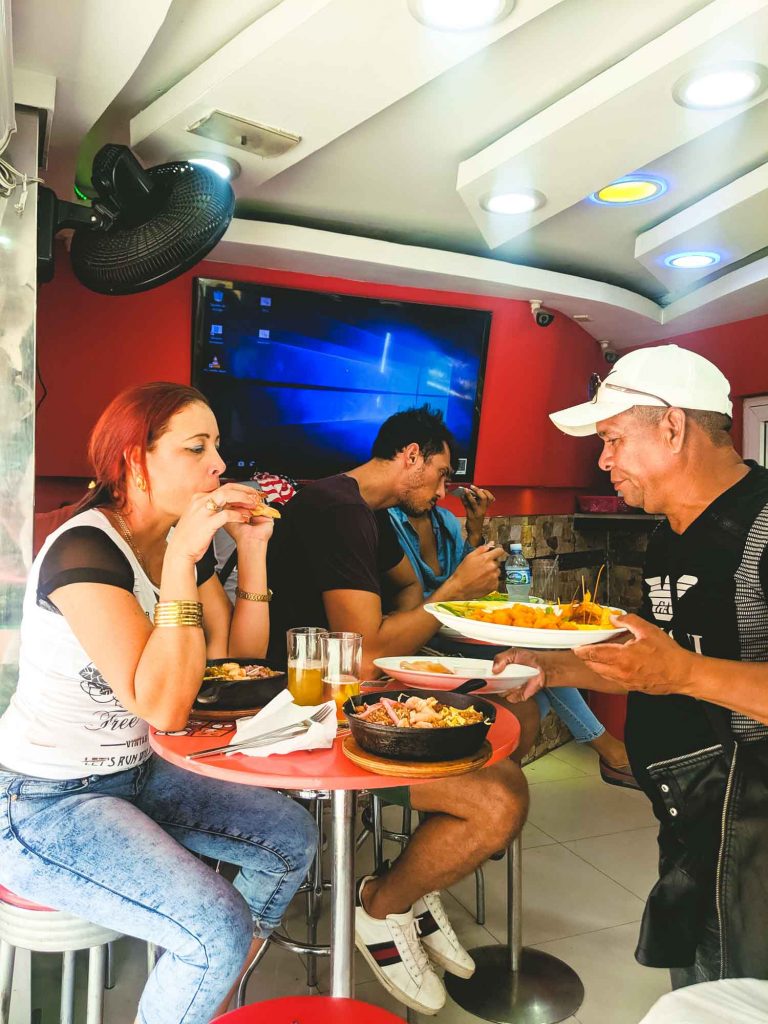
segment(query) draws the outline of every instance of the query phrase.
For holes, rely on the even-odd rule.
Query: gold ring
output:
[[[224,505],[219,505],[215,502],[213,498],[209,498],[204,505],[206,509],[213,513],[217,513],[221,511],[224,507]]]

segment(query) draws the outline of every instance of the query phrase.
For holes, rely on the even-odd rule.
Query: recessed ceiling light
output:
[[[416,19],[429,28],[452,31],[465,31],[487,27],[505,18],[513,10],[515,0],[408,0],[410,11]]]
[[[590,199],[597,203],[605,205],[631,205],[648,202],[657,198],[664,194],[668,188],[667,182],[660,178],[646,175],[628,175],[605,186],[596,192],[591,194]]]
[[[747,102],[768,86],[768,70],[762,65],[752,62],[741,61],[701,68],[687,74],[676,83],[673,89],[673,96],[680,105],[697,109],[719,109],[741,104]]]
[[[231,180],[235,178],[239,175],[241,169],[239,164],[235,161],[228,157],[200,156],[186,157],[188,162],[208,168],[226,180]]]
[[[481,201],[481,205],[487,211],[494,214],[509,215],[518,215],[530,212],[542,206],[546,201],[545,195],[535,190],[527,189],[517,191],[492,194]]]
[[[664,262],[668,266],[677,269],[700,269],[714,265],[720,262],[721,257],[718,253],[710,251],[699,251],[697,252],[685,252],[673,254],[665,258]]]

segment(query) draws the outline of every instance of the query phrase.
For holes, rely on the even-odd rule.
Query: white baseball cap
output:
[[[622,357],[603,381],[595,374],[589,384],[596,389],[590,401],[550,414],[550,419],[564,433],[575,436],[586,436],[596,433],[597,423],[626,411],[635,406],[672,407],[716,412],[732,416],[729,381],[714,364],[698,354],[675,345],[666,345],[635,350]]]

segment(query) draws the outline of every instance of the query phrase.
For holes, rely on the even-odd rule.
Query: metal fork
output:
[[[186,755],[186,759],[197,759],[222,753],[227,753],[248,748],[253,748],[269,744],[279,739],[286,739],[300,735],[309,730],[311,724],[323,722],[334,712],[334,708],[324,705],[310,717],[299,722],[240,742],[203,750]]]

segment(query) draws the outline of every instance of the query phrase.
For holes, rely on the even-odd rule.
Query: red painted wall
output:
[[[761,316],[682,335],[652,343],[658,345],[674,343],[697,352],[713,362],[730,381],[734,412],[733,436],[736,447],[740,449],[743,423],[743,398],[768,394],[768,316]]]
[[[526,302],[384,285],[214,263],[203,263],[189,273],[153,291],[130,297],[103,297],[88,291],[73,277],[65,251],[59,249],[54,281],[40,288],[37,331],[39,368],[48,392],[37,417],[38,510],[52,508],[78,494],[89,471],[85,454],[88,433],[103,407],[124,386],[152,380],[190,381],[192,282],[195,275],[258,281],[274,285],[487,309],[493,313],[483,396],[475,481],[497,491],[496,513],[571,512],[575,493],[608,493],[607,483],[596,468],[597,441],[564,437],[550,424],[547,413],[583,399],[589,374],[602,366],[597,344],[580,326],[559,315],[549,329],[536,328]]]

